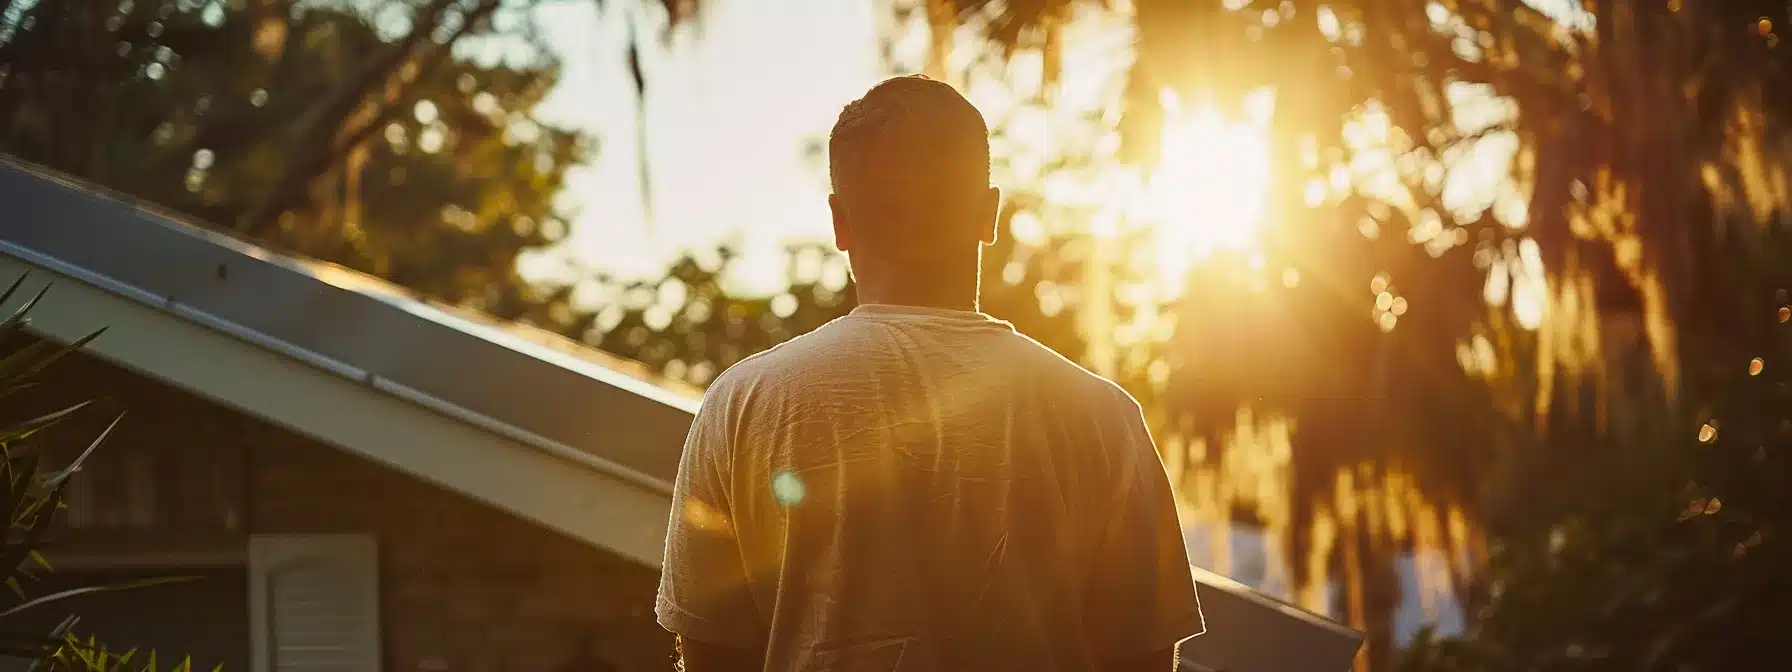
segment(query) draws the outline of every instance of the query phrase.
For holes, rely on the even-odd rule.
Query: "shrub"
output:
[[[91,637],[83,639],[75,634],[79,616],[69,616],[49,632],[21,631],[10,623],[20,613],[68,597],[101,591],[123,589],[178,579],[83,587],[42,595],[32,595],[27,587],[43,572],[51,571],[51,564],[39,551],[45,535],[62,506],[65,490],[84,462],[104,441],[123,416],[119,415],[73,459],[59,467],[46,463],[55,448],[35,439],[48,429],[83,412],[92,412],[91,400],[19,421],[0,423],[0,451],[5,458],[0,480],[5,486],[4,515],[8,525],[0,555],[0,572],[4,572],[6,591],[0,591],[0,656],[32,661],[32,671],[150,671],[158,668],[155,653],[139,656],[135,651],[113,652]],[[69,344],[39,339],[0,356],[0,404],[32,388],[50,366],[104,333],[102,328]],[[21,340],[32,308],[49,292],[47,285],[0,324],[0,347],[9,347]],[[15,295],[25,278],[21,275],[0,296],[2,306]],[[191,666],[186,660],[171,668],[183,672]]]

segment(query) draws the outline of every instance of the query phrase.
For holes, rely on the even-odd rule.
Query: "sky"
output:
[[[877,50],[878,3],[829,0],[707,0],[703,18],[659,41],[666,22],[654,2],[614,1],[600,10],[591,3],[555,3],[542,7],[539,23],[564,63],[560,82],[538,111],[544,121],[591,131],[601,144],[594,162],[571,173],[564,204],[576,212],[566,250],[588,264],[623,277],[656,274],[681,249],[709,246],[739,236],[749,257],[778,258],[780,245],[792,239],[829,240],[825,166],[804,155],[804,143],[825,138],[840,108],[882,77]],[[631,24],[643,35],[651,212],[644,201],[638,170],[640,121],[626,63],[627,37]],[[779,277],[737,278],[737,289],[770,291]],[[546,264],[524,273],[545,272]]]
[[[705,0],[701,19],[665,35],[665,17],[656,0],[613,0],[609,2],[550,2],[539,7],[536,21],[564,67],[559,83],[537,111],[544,121],[591,132],[601,143],[594,161],[569,173],[562,206],[575,215],[567,244],[553,253],[524,257],[520,269],[530,279],[574,279],[589,275],[567,270],[556,260],[563,254],[599,271],[628,278],[654,278],[681,249],[702,250],[726,241],[739,241],[746,256],[728,287],[740,294],[765,295],[784,289],[780,249],[787,241],[829,241],[825,164],[804,154],[804,145],[823,140],[839,109],[888,74],[879,60],[879,28],[891,12],[889,0]],[[631,27],[643,36],[643,68],[647,85],[644,116],[640,114],[625,60]],[[639,170],[643,122],[651,187],[644,199]],[[1531,0],[1549,13],[1574,15],[1571,0]],[[1504,165],[1509,160],[1511,147],[1478,147],[1499,156],[1483,163]],[[991,103],[975,91],[969,92],[981,107]]]

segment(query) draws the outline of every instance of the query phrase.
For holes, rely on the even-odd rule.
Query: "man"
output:
[[[1000,191],[990,186],[987,130],[980,114],[951,87],[922,76],[886,80],[843,110],[829,141],[835,245],[849,256],[860,304],[850,315],[732,367],[711,385],[687,441],[677,482],[657,611],[660,624],[679,635],[682,662],[689,672],[724,670],[895,672],[1030,670],[1172,670],[1176,643],[1203,630],[1169,483],[1135,401],[1117,386],[1078,367],[977,309],[981,246],[994,241]]]

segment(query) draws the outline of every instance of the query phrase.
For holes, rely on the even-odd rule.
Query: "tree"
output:
[[[661,279],[624,281],[594,273],[582,291],[600,294],[599,310],[583,314],[573,331],[600,348],[644,363],[656,371],[691,384],[704,385],[737,361],[815,328],[846,313],[852,306],[850,283],[843,262],[819,245],[796,245],[787,250],[784,273],[789,287],[782,293],[768,297],[733,296],[724,290],[725,280],[739,260],[730,247],[681,255]]]
[[[1116,370],[1136,393],[1147,391],[1172,451],[1223,464],[1233,410],[1245,404],[1292,418],[1293,504],[1279,507],[1289,517],[1325,511],[1331,523],[1318,529],[1294,518],[1288,546],[1295,574],[1344,564],[1352,620],[1371,629],[1371,659],[1388,661],[1389,629],[1373,613],[1391,604],[1386,573],[1366,568],[1399,550],[1400,506],[1353,508],[1345,500],[1393,494],[1391,476],[1410,476],[1426,499],[1464,510],[1480,528],[1505,536],[1545,527],[1609,491],[1572,488],[1605,465],[1590,440],[1608,433],[1633,441],[1651,418],[1643,413],[1678,394],[1687,357],[1672,326],[1692,318],[1702,286],[1724,256],[1706,253],[1710,239],[1784,215],[1784,126],[1786,58],[1777,33],[1791,20],[1783,3],[1253,2],[1137,2],[1132,15],[1134,46],[1119,124],[1127,162],[1149,172],[1176,111],[1167,101],[1202,101],[1235,114],[1264,86],[1276,92],[1268,136],[1275,189],[1267,200],[1266,268],[1294,268],[1300,288],[1279,313],[1264,300],[1242,308],[1202,293],[1160,312],[1175,315],[1173,339],[1132,371]],[[1070,63],[1061,62],[1066,27],[1090,10],[1059,0],[999,3],[929,0],[925,14],[937,37],[957,22],[980,30],[1006,53],[1033,51],[1048,89]],[[1511,191],[1464,207],[1447,199],[1452,173],[1475,167],[1463,159],[1501,143],[1512,148]],[[1298,362],[1378,362],[1331,382],[1297,374],[1313,367],[1238,367],[1235,347],[1289,332],[1327,340],[1321,344],[1279,343],[1261,351]],[[1237,290],[1215,264],[1200,272],[1197,288]],[[1392,181],[1365,180],[1359,162],[1379,155]],[[1262,501],[1233,501],[1246,520],[1264,514]],[[1478,545],[1451,533],[1450,556]],[[1161,360],[1169,370],[1154,387],[1148,371]],[[1221,308],[1235,313],[1229,321],[1199,320]],[[1413,312],[1386,319],[1395,300]]]
[[[567,168],[587,159],[595,146],[587,135],[541,123],[531,113],[558,76],[557,64],[530,29],[533,0],[390,0],[350,3],[315,3],[290,0],[67,2],[7,0],[0,11],[0,150],[177,211],[263,244],[386,277],[435,299],[516,314],[539,296],[513,270],[518,252],[554,243],[565,234],[567,213],[552,205]]]
[[[1026,156],[1002,149],[1026,126],[1019,113],[1053,107],[1069,27],[1092,10],[1056,0],[998,3],[931,0],[904,8],[935,31],[923,68],[973,91],[993,80],[1011,85],[1018,62],[1037,63],[1044,86],[992,118],[999,168],[1033,175],[1009,182],[1003,243],[986,257],[986,307],[1119,380],[1145,401],[1175,477],[1222,516],[1265,525],[1277,533],[1296,597],[1315,609],[1339,610],[1372,633],[1368,661],[1385,668],[1393,656],[1389,613],[1400,598],[1392,563],[1410,549],[1442,554],[1440,572],[1475,613],[1490,596],[1469,574],[1484,556],[1482,533],[1517,540],[1625,492],[1648,473],[1614,463],[1669,419],[1687,357],[1674,333],[1717,254],[1694,262],[1720,217],[1682,227],[1686,213],[1749,211],[1734,221],[1765,221],[1784,178],[1774,167],[1782,112],[1760,93],[1784,83],[1771,2],[1713,6],[1488,2],[1136,3],[1132,17],[1136,58],[1120,95],[1122,151],[1112,162],[1068,133],[1053,137],[1075,147]],[[1143,227],[1090,237],[1091,223],[1113,213],[1065,204],[1049,194],[1052,177],[1151,171],[1181,99],[1236,114],[1265,86],[1277,92],[1267,132],[1273,180],[1260,259],[1221,254],[1195,268],[1182,287],[1140,294],[1158,271],[1138,259],[1162,243]],[[839,303],[814,312],[804,292],[722,311],[721,325],[677,320],[649,297],[686,294],[647,282],[635,304],[593,319],[604,347],[685,373],[704,360],[698,382],[746,353],[776,343],[845,309]],[[1472,158],[1503,146],[1513,156],[1501,190],[1479,199],[1451,198],[1458,176],[1478,169]],[[986,44],[957,44],[943,35],[960,23],[990,38]],[[948,71],[944,49],[978,49],[966,69]],[[1635,45],[1659,37],[1668,48],[1644,54]],[[1075,223],[1040,234],[1040,218]],[[1679,142],[1669,154],[1650,146],[1664,136]],[[1097,109],[1084,126],[1113,123]]]
[[[1494,590],[1474,629],[1463,638],[1422,637],[1402,665],[1407,670],[1706,670],[1765,669],[1781,657],[1777,626],[1792,598],[1792,587],[1782,571],[1792,557],[1787,535],[1792,502],[1788,448],[1792,427],[1785,410],[1792,379],[1780,364],[1792,353],[1787,287],[1792,283],[1792,236],[1782,224],[1758,229],[1751,217],[1730,215],[1728,224],[1740,233],[1700,252],[1713,270],[1688,297],[1695,313],[1675,327],[1683,357],[1683,404],[1658,404],[1650,431],[1621,442],[1605,436],[1599,444],[1614,472],[1629,475],[1608,489],[1599,505],[1583,508],[1544,527],[1514,535],[1492,558],[1486,576]]]

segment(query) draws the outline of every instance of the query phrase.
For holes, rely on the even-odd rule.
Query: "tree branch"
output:
[[[409,48],[403,51],[403,59],[383,65],[380,79],[358,79],[352,96],[335,100],[316,117],[301,136],[294,153],[275,182],[241,218],[237,229],[253,234],[275,219],[279,212],[298,199],[301,187],[325,168],[338,160],[377,129],[389,122],[410,97],[404,91],[451,56],[453,45],[485,23],[500,5],[500,0],[481,0],[480,4],[465,16],[462,23],[448,39],[434,46],[424,54],[412,55]],[[366,123],[354,129],[341,128],[372,90],[395,86],[399,92],[390,96],[392,102],[385,106]],[[410,39],[432,31],[441,18],[438,12],[430,28],[419,26],[405,40],[413,46],[418,42]],[[414,59],[427,59],[408,72],[403,66]],[[436,0],[437,7],[450,4],[453,0]],[[390,81],[394,72],[398,73],[398,82]]]
[[[256,138],[269,129],[297,123],[304,129],[294,134],[293,148],[319,147],[328,138],[318,139],[326,130],[332,133],[375,84],[385,79],[410,58],[417,45],[428,40],[446,12],[458,0],[433,0],[417,16],[411,32],[393,43],[332,92],[321,85],[297,87],[275,86],[267,87],[276,97],[259,106],[242,107],[234,114],[199,130],[186,141],[169,150],[161,161],[154,162],[148,169],[153,175],[182,170],[194,151],[204,148],[218,149],[234,146],[239,140]],[[291,70],[302,34],[302,26],[290,22],[279,64],[275,66],[276,85]],[[320,99],[327,101],[313,106],[305,103]]]

